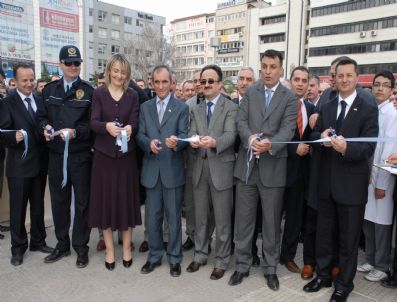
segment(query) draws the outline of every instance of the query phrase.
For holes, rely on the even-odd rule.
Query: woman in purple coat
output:
[[[89,227],[103,229],[106,250],[105,265],[108,270],[113,270],[115,266],[115,255],[113,239],[113,231],[117,230],[122,231],[123,242],[122,253],[124,267],[130,267],[132,263],[131,244],[132,228],[141,224],[139,193],[139,183],[136,159],[136,144],[134,138],[136,134],[138,125],[139,102],[137,93],[128,87],[131,75],[131,67],[124,55],[116,54],[109,59],[105,72],[106,85],[101,86],[94,91],[90,127],[95,132],[94,155],[91,180],[91,189],[89,213]]]

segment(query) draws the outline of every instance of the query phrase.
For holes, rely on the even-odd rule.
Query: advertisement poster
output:
[[[58,74],[59,52],[62,46],[71,44],[79,47],[79,10],[77,0],[40,0],[40,21],[41,43],[41,57],[42,63],[50,74]]]
[[[0,48],[1,64],[4,71],[8,74],[12,70],[11,62],[17,62],[22,61],[32,63],[34,59],[34,32],[33,25],[34,21],[33,10],[33,1],[18,0],[10,1],[0,0]]]

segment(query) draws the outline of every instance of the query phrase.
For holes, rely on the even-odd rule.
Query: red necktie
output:
[[[300,138],[301,138],[303,133],[302,134],[303,128],[303,118],[301,110],[302,103],[300,99],[298,101],[298,115],[297,122],[299,133]]]

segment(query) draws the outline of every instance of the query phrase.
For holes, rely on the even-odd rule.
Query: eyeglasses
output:
[[[207,79],[209,80],[205,79],[201,79],[200,82],[201,85],[206,85],[207,83],[211,85],[217,82],[220,82],[213,79]]]
[[[72,62],[63,62],[64,65],[68,67],[72,66],[73,64],[75,67],[79,67],[81,64],[82,63],[78,61],[74,61]]]
[[[386,83],[382,83],[376,82],[373,84],[373,87],[378,88],[382,87],[383,88],[390,88],[388,89],[392,88],[390,84]]]

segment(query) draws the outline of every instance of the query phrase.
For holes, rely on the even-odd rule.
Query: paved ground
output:
[[[185,253],[182,265],[182,275],[178,278],[172,278],[169,274],[169,269],[166,261],[150,275],[140,275],[140,269],[146,260],[146,254],[134,252],[134,262],[131,268],[127,269],[121,265],[121,248],[117,249],[118,260],[114,271],[110,272],[104,268],[104,252],[97,253],[95,249],[97,241],[97,231],[93,230],[91,235],[90,248],[90,265],[84,269],[77,269],[75,265],[76,257],[75,252],[70,256],[52,264],[43,264],[44,254],[37,252],[26,252],[22,266],[14,267],[10,264],[10,234],[5,232],[5,239],[0,241],[0,301],[4,302],[13,301],[85,301],[107,301],[134,301],[189,302],[214,301],[218,302],[227,301],[247,302],[260,301],[329,301],[332,289],[324,290],[314,294],[306,294],[301,290],[306,281],[301,280],[299,275],[290,273],[283,267],[279,266],[279,276],[281,287],[278,292],[273,292],[266,287],[261,268],[252,268],[249,276],[240,286],[231,287],[227,283],[233,271],[234,263],[222,279],[215,281],[209,279],[212,268],[212,258],[207,266],[202,267],[198,272],[191,274],[184,271],[194,255],[192,251]],[[397,290],[385,289],[378,284],[365,281],[362,274],[357,274],[355,281],[355,289],[348,300],[352,302],[369,301],[397,302]],[[133,240],[137,248],[143,237],[143,227],[138,227],[135,232]],[[47,244],[54,246],[56,241],[54,235],[53,228],[49,226],[47,230],[48,236]],[[301,246],[300,244],[297,262],[302,265]]]

